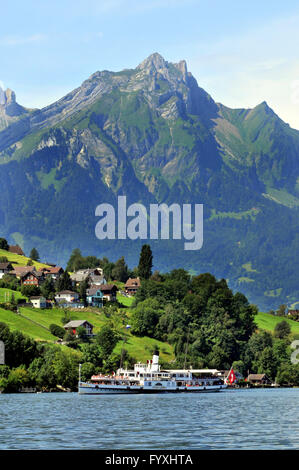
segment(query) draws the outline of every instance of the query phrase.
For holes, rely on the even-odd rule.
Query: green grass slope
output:
[[[282,321],[284,320],[287,321],[291,328],[291,333],[294,335],[299,335],[299,322],[296,322],[286,317],[282,317],[276,316],[261,312],[260,312],[255,316],[255,321],[259,329],[268,331],[273,333],[276,325]]]
[[[62,309],[56,308],[44,310],[25,307],[20,307],[21,316],[8,310],[0,309],[0,322],[4,322],[9,326],[11,330],[18,330],[38,341],[48,341],[52,342],[58,339],[51,334],[49,330],[50,325],[54,323],[62,326],[61,320],[64,314]],[[143,362],[150,358],[155,347],[159,348],[161,359],[168,362],[174,359],[174,354],[172,346],[166,343],[147,337],[137,337],[131,334],[131,332],[124,327],[116,327],[122,338],[115,347],[115,352],[119,354],[122,348],[126,349],[137,361]],[[78,311],[74,310],[70,311],[71,320],[88,320],[94,327],[94,334],[98,333],[101,327],[108,322],[116,323],[114,316],[108,318],[99,310],[93,310],[83,309]],[[127,312],[129,322],[130,312]]]
[[[0,249],[0,257],[5,257],[9,260],[7,261],[10,262],[14,265],[22,266],[26,266],[30,258],[29,258],[25,256],[18,255],[2,249]],[[33,261],[33,265],[35,266],[37,270],[42,267],[47,267],[47,265],[39,262]]]

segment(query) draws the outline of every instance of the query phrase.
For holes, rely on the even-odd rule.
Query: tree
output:
[[[66,271],[74,272],[80,269],[82,260],[83,259],[82,254],[80,249],[77,248],[72,251],[72,252],[69,260],[66,267]]]
[[[64,337],[65,333],[65,329],[59,325],[55,324],[50,324],[49,328],[52,335],[53,335],[57,337],[62,339]]]
[[[108,325],[104,325],[96,336],[96,341],[100,347],[101,349],[101,354],[104,359],[108,359],[119,339],[119,335]]]
[[[271,379],[275,379],[277,373],[278,365],[279,365],[276,357],[275,356],[274,352],[272,347],[266,347],[261,353],[257,362],[258,362],[258,373],[264,373],[270,377]]]
[[[8,251],[9,249],[9,245],[6,239],[4,238],[0,238],[0,249],[2,249]]]
[[[140,336],[145,336],[155,337],[156,331],[156,327],[163,312],[160,304],[157,299],[149,298],[139,303],[133,312],[131,319],[132,331],[135,335]]]
[[[41,291],[39,286],[29,285],[24,285],[21,287],[21,291],[22,295],[28,298],[29,298],[32,296],[39,296],[41,292]]]
[[[53,299],[55,294],[55,288],[53,279],[51,277],[47,277],[45,281],[42,284],[40,288],[41,292],[42,295],[47,299]]]
[[[277,323],[274,329],[274,336],[278,338],[283,339],[287,337],[291,332],[291,328],[289,324],[286,320],[280,321],[282,322]]]
[[[286,311],[287,307],[285,304],[281,304],[283,305],[280,305],[277,311],[277,315],[280,316],[284,316]]]
[[[67,271],[63,271],[65,272],[57,279],[55,287],[57,292],[63,291],[66,290],[71,290],[73,286],[72,287],[72,282],[69,274]]]
[[[126,265],[124,257],[121,257],[115,264],[112,270],[112,277],[116,280],[120,281],[121,282],[126,282],[129,277],[128,268],[127,263]]]
[[[29,258],[35,261],[39,261],[40,259],[39,253],[38,252],[36,248],[32,248],[31,252],[30,253]]]
[[[151,246],[146,244],[142,246],[142,247],[139,260],[138,269],[138,273],[140,278],[143,279],[149,279],[152,274],[153,258],[152,251],[150,247]]]
[[[89,280],[88,278],[81,282],[79,289],[79,293],[80,297],[83,302],[85,307],[88,305],[87,302],[87,290],[89,287]]]

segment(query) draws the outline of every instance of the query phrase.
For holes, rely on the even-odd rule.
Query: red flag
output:
[[[228,377],[228,379],[231,385],[236,379],[236,377],[233,369],[232,368]]]

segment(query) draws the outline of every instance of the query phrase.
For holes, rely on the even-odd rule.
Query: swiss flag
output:
[[[233,369],[232,368],[229,374],[228,379],[231,385],[236,379],[236,377]]]

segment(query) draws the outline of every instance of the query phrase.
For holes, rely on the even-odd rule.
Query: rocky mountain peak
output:
[[[16,103],[16,96],[14,91],[10,89],[9,88],[4,91],[0,85],[0,105],[4,106],[8,106],[13,103]]]
[[[184,80],[186,80],[188,74],[187,65],[186,61],[185,60],[181,60],[179,63],[175,64],[174,64],[177,69],[183,74]]]
[[[156,72],[167,68],[167,63],[163,57],[158,53],[157,52],[152,54],[142,62],[138,65],[137,70],[143,70],[149,72]]]

